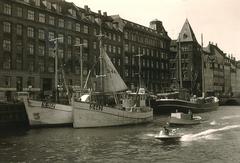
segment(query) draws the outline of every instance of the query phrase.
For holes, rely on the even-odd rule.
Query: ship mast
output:
[[[103,75],[103,59],[102,52],[103,54],[102,39],[103,36],[102,31],[102,22],[101,18],[99,18],[99,22],[100,26],[99,24],[100,30],[99,35],[96,36],[99,38],[99,46],[100,52],[99,57],[100,71],[98,76],[96,77],[100,77],[100,92],[104,91],[104,88],[103,77],[105,77],[104,73]]]
[[[58,40],[62,40],[63,39],[62,37],[58,37],[58,38],[51,39],[48,41],[53,42],[54,42],[55,45],[54,49],[55,53],[55,92],[56,90],[55,97],[55,102],[59,101],[58,100]]]
[[[181,43],[180,37],[180,33],[179,35],[179,41],[178,39],[179,43],[178,53],[178,57],[179,61],[178,59],[179,69],[179,85],[180,83],[179,88],[180,92],[182,88],[183,88],[182,79],[182,69],[181,65],[182,67],[181,62],[181,45],[180,41]]]
[[[77,44],[73,46],[79,46],[80,56],[79,56],[80,70],[80,90],[82,93],[83,87],[83,61],[82,56],[83,46],[86,44],[82,43],[84,44]]]
[[[204,60],[203,45],[203,34],[201,34],[201,61],[202,65],[201,63],[202,75],[202,97],[205,97],[205,87],[204,72]]]

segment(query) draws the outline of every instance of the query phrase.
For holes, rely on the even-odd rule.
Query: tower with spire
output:
[[[201,46],[198,42],[193,31],[188,19],[187,18],[180,32],[177,40],[176,41],[176,46],[177,48],[175,58],[175,64],[177,68],[175,69],[177,72],[177,79],[179,83],[181,90],[181,87],[188,90],[190,94],[195,95],[201,96],[202,75],[201,72],[202,68],[201,57]]]

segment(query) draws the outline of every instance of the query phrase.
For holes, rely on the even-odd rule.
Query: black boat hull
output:
[[[176,110],[187,113],[190,109],[193,113],[199,113],[211,111],[215,110],[219,107],[219,103],[218,102],[206,103],[195,103],[188,101],[181,100],[175,99],[157,99],[157,100],[151,102],[155,114],[162,113],[169,113],[176,112]]]

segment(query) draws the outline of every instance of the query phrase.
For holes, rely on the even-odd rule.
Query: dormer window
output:
[[[76,10],[72,9],[68,9],[68,12],[72,15],[70,16],[76,17]]]
[[[45,0],[43,1],[42,2],[47,9],[51,10],[51,2],[49,2]]]

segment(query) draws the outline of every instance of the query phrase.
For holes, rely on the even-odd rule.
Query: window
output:
[[[73,22],[69,21],[67,23],[67,29],[72,30],[72,23]]]
[[[83,44],[83,47],[88,48],[88,40],[84,39],[83,42],[84,46]]]
[[[18,40],[16,44],[16,50],[17,54],[22,54],[23,50],[22,41],[20,40]]]
[[[128,64],[129,62],[128,56],[125,56],[125,64]]]
[[[63,43],[64,41],[64,35],[62,34],[58,34],[58,38],[63,38],[58,40],[59,43]]]
[[[80,38],[76,37],[75,40],[75,44],[80,44]]]
[[[88,26],[86,25],[84,25],[84,33],[88,33]]]
[[[44,56],[45,54],[45,46],[43,45],[39,45],[38,52],[39,56]]]
[[[3,22],[3,31],[7,33],[10,33],[11,31],[11,24],[8,22]]]
[[[7,51],[11,51],[11,41],[9,40],[3,40],[3,50]]]
[[[53,16],[49,16],[49,24],[51,25],[55,25],[55,18]]]
[[[42,60],[41,59],[38,63],[39,67],[39,71],[42,72],[46,71],[45,70],[44,65],[44,61]]]
[[[38,32],[38,38],[42,40],[45,40],[45,33],[43,29],[39,29]]]
[[[93,30],[93,33],[96,37],[97,33],[97,29],[95,27]]]
[[[4,14],[11,15],[11,5],[7,4],[4,4]]]
[[[35,71],[34,70],[34,61],[30,61],[28,65],[28,70],[31,72]]]
[[[72,53],[71,49],[68,49],[67,52],[67,56],[66,57],[67,59],[71,59]]]
[[[116,40],[116,36],[117,35],[113,34],[113,37],[112,37],[115,42]]]
[[[11,67],[11,57],[10,56],[6,56],[3,63],[3,69],[10,69]]]
[[[57,54],[59,58],[63,58],[64,51],[62,51],[64,50],[59,48],[58,50],[58,54]]]
[[[132,53],[135,53],[135,47],[136,46],[132,45]]]
[[[23,64],[21,55],[20,57],[17,57],[16,62],[16,69],[18,70],[22,70],[23,65],[22,67]]]
[[[121,37],[122,36],[118,35],[118,41],[121,42]]]
[[[113,53],[116,53],[116,48],[117,47],[113,46]]]
[[[55,55],[55,49],[51,47],[49,49],[49,57],[54,57]]]
[[[49,41],[50,40],[55,38],[55,36],[54,32],[49,32],[48,37]]]
[[[124,34],[124,38],[127,39],[128,39],[128,32],[125,31]]]
[[[112,52],[112,47],[113,46],[109,45],[108,50],[110,52]]]
[[[39,22],[44,23],[45,23],[45,14],[39,13]]]
[[[93,42],[93,48],[96,49],[97,49],[97,43],[95,42]]]
[[[4,82],[5,80],[4,84],[5,82],[5,87],[9,87],[7,88],[11,87],[11,76],[4,76]]]
[[[22,35],[22,25],[18,24],[17,25],[17,33],[16,31],[17,35]]]
[[[58,27],[63,28],[64,28],[64,20],[63,19],[59,19],[58,22]]]
[[[34,45],[32,44],[28,44],[28,53],[29,55],[33,55],[34,53]]]
[[[121,54],[121,49],[122,48],[118,47],[118,54]]]
[[[80,32],[81,28],[80,30],[80,24],[78,23],[76,23],[76,31],[79,32]]]
[[[35,37],[34,36],[34,28],[30,27],[28,27],[27,30],[27,36],[31,38]]]
[[[30,20],[34,20],[34,11],[30,10],[28,10],[27,19]]]
[[[48,67],[48,72],[53,73],[54,71],[54,63],[50,63]]]
[[[38,6],[40,6],[40,0],[33,0],[35,1],[35,5]]]
[[[124,49],[127,53],[129,49],[129,45],[127,44],[126,43]]]
[[[17,17],[22,17],[23,15],[23,13],[22,8],[18,7],[17,8]]]
[[[72,37],[70,36],[68,36],[68,37],[67,41],[68,39],[67,43],[70,45],[72,44]]]

